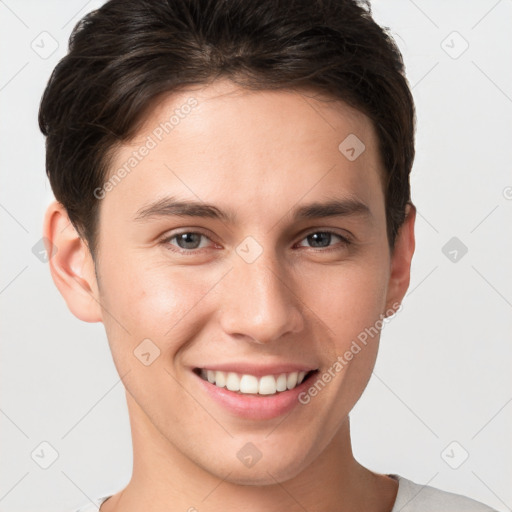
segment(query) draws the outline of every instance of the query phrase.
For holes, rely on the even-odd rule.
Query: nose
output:
[[[221,293],[221,326],[227,334],[240,338],[244,337],[252,342],[260,344],[267,344],[280,339],[286,335],[300,332],[303,328],[303,319],[301,302],[293,290],[293,284],[285,270],[272,255],[266,255],[271,251],[264,251],[256,261],[249,263],[241,259],[235,261],[234,268],[223,281]]]

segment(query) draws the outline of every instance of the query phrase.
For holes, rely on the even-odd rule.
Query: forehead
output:
[[[378,150],[377,139],[372,122],[366,115],[340,101],[327,100],[312,91],[270,90],[255,91],[244,89],[225,79],[206,86],[191,87],[178,93],[161,96],[146,113],[144,122],[133,139],[116,150],[110,170],[110,179],[123,167],[123,177],[112,189],[106,202],[115,210],[133,213],[148,200],[159,196],[179,194],[197,199],[229,201],[237,210],[253,204],[256,209],[273,201],[280,201],[284,206],[291,201],[296,202],[306,195],[311,199],[339,190],[341,195],[359,196],[365,202],[374,200],[375,195],[382,195],[382,172]]]
[[[375,137],[373,123],[365,114],[341,101],[309,89],[249,90],[224,79],[218,80],[207,86],[202,85],[171,94],[163,94],[154,100],[144,115],[145,120],[131,144],[138,145],[145,136],[151,134],[159,140],[170,135],[204,137],[226,146],[235,146],[239,139],[251,138],[255,147],[275,148],[292,147],[306,143],[311,146],[328,136],[330,144],[332,139],[341,141],[349,134],[355,132],[371,146]]]

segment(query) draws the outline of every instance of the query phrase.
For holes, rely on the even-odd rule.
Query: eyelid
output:
[[[348,243],[353,242],[353,236],[345,230],[344,233],[346,234],[339,233],[335,228],[329,227],[324,228],[315,228],[306,230],[301,236],[300,240],[301,240],[312,234],[319,233],[329,233],[338,236],[343,239]]]
[[[331,228],[319,229],[318,228],[306,232],[302,235],[300,239],[297,243],[301,242],[309,236],[316,233],[325,233],[337,236],[341,239],[344,246],[347,246],[353,243],[352,237],[348,235],[344,235],[339,233]],[[335,244],[323,248],[305,247],[314,251],[319,252],[327,252],[338,249],[337,244]]]
[[[170,245],[170,240],[172,240],[180,235],[190,233],[195,234],[199,234],[205,237],[211,242],[215,244],[210,235],[205,232],[202,228],[187,228],[189,229],[184,229],[174,232],[169,232],[162,237],[158,243]],[[193,249],[183,249],[177,246],[173,246],[176,251],[183,253],[188,253],[192,254],[207,248]]]

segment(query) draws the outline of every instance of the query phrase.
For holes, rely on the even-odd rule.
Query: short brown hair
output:
[[[380,155],[386,171],[385,190],[387,234],[392,249],[399,228],[404,221],[406,204],[410,201],[409,176],[414,157],[415,108],[405,73],[401,54],[392,38],[373,20],[369,3],[347,0],[110,0],[100,8],[84,16],[75,27],[69,39],[69,52],[54,69],[43,95],[39,113],[39,126],[46,138],[46,171],[56,199],[63,204],[75,228],[88,245],[93,257],[96,253],[99,201],[92,191],[102,186],[108,177],[111,149],[134,136],[145,112],[153,100],[165,92],[171,93],[189,85],[207,84],[219,77],[226,77],[245,87],[255,89],[311,89],[343,101],[364,113],[371,119],[378,135]]]

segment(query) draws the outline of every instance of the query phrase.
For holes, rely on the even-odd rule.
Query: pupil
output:
[[[193,249],[197,248],[200,242],[200,238],[202,235],[195,233],[183,233],[177,236],[178,245],[182,248],[187,249]],[[181,246],[183,242],[186,246]],[[191,246],[186,244],[193,244]],[[195,236],[195,241],[193,240]]]
[[[308,236],[308,242],[314,247],[324,247],[328,246],[331,239],[331,234],[329,233],[323,232],[319,232]],[[323,237],[323,241],[327,243],[324,245],[321,244],[322,239]],[[317,245],[319,241],[320,239],[320,245]]]

